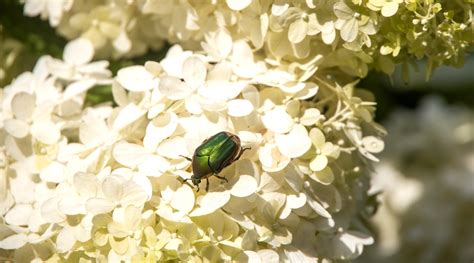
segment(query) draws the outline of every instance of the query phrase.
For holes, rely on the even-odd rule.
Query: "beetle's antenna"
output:
[[[246,150],[250,150],[251,149],[250,145],[249,147],[241,147],[239,154],[238,154],[234,160],[235,161],[237,161],[242,155]]]

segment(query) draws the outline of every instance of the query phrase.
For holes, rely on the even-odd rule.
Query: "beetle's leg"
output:
[[[192,159],[188,157],[181,155],[178,156],[185,158],[187,160],[192,162]]]
[[[183,183],[185,183],[190,180],[192,180],[192,178],[187,178],[183,180]]]
[[[187,178],[183,180],[183,183],[185,183],[192,187],[193,189],[195,186],[188,183],[186,182],[192,180],[192,178]],[[199,192],[199,187],[197,184],[197,190],[198,188],[197,192]]]
[[[227,178],[223,176],[219,176],[218,174],[215,174],[213,175],[222,180],[226,180],[224,181],[228,182],[228,179]]]
[[[252,148],[250,147],[241,147],[241,149],[239,153],[234,160],[235,161],[237,161],[241,156],[244,152],[244,151],[249,150]]]
[[[209,188],[209,180],[207,176],[206,178],[206,192],[208,192]]]

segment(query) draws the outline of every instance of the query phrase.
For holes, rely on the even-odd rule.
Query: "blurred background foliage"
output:
[[[369,90],[374,93],[378,105],[376,116],[377,121],[383,121],[398,107],[416,108],[424,97],[435,94],[441,96],[449,103],[464,104],[471,108],[474,107],[474,94],[471,90],[474,85],[474,56],[470,53],[463,68],[459,69],[444,67],[438,68],[428,82],[425,81],[425,73],[426,63],[422,61],[412,61],[409,71],[410,80],[406,82],[402,79],[401,66],[397,67],[394,75],[390,76],[379,72],[373,71],[359,83],[359,87]],[[23,16],[23,7],[18,0],[1,0],[0,5],[0,41],[2,46],[0,60],[2,64],[0,68],[7,69],[7,72],[0,73],[0,87],[4,86],[11,82],[12,78],[19,73],[32,69],[36,60],[42,55],[47,54],[57,58],[61,58],[63,48],[68,41],[56,34],[54,29],[50,27],[47,21],[43,21],[38,16],[34,18]],[[129,59],[112,60],[109,68],[115,74],[118,69],[132,64],[142,64],[149,60],[159,61],[164,56],[169,45],[158,51],[151,51],[142,56]],[[92,104],[96,104],[106,101],[111,101],[112,97],[110,87],[100,86],[88,91],[87,101]],[[6,50],[13,54],[8,57]],[[19,63],[12,63],[13,59]]]

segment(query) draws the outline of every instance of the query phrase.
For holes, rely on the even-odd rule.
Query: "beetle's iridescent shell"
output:
[[[232,163],[241,150],[241,143],[239,137],[229,132],[220,132],[205,140],[195,151],[192,160],[193,177],[201,179],[205,178],[215,173],[219,173],[224,168]]]

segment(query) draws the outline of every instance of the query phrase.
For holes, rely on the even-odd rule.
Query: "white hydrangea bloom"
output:
[[[163,60],[120,69],[112,82],[105,78],[109,73],[104,68],[91,66],[92,71],[82,70],[99,62],[89,63],[91,47],[87,40],[79,39],[65,49],[64,61],[41,58],[34,73],[26,73],[6,88],[2,103],[2,123],[5,134],[5,155],[14,157],[3,161],[6,172],[0,179],[8,181],[7,193],[2,199],[3,227],[8,230],[0,243],[2,249],[38,249],[42,240],[50,240],[51,253],[46,255],[14,253],[16,258],[28,254],[31,259],[96,259],[113,261],[174,260],[192,261],[197,260],[289,261],[298,262],[319,259],[349,259],[359,256],[363,246],[372,242],[363,229],[355,230],[354,197],[362,198],[367,189],[366,175],[357,151],[363,143],[344,134],[345,127],[371,129],[371,103],[343,93],[354,86],[349,83],[345,90],[318,77],[302,82],[292,74],[277,74],[262,58],[254,56],[246,42],[231,42],[231,48],[218,44],[206,46],[207,53],[193,53],[174,45]],[[239,136],[244,146],[251,147],[239,160],[219,173],[229,179],[226,184],[211,176],[209,191],[197,192],[182,180],[191,177],[190,163],[182,156],[191,156],[202,141],[221,131],[229,131]],[[100,105],[83,109],[83,93],[98,83],[111,83],[117,106]],[[58,70],[57,64],[69,69],[70,75]],[[79,59],[70,52],[81,52],[85,55]],[[72,102],[78,103],[73,109],[64,109]],[[325,158],[323,165],[314,161]],[[8,171],[14,171],[17,176],[10,176]],[[309,231],[315,235],[308,241]]]
[[[32,73],[23,73],[1,93],[0,137],[1,141],[0,190],[7,189],[0,197],[0,249],[18,249],[6,257],[21,261],[65,261],[69,260],[102,261],[190,261],[313,262],[317,260],[350,260],[360,255],[363,247],[373,241],[361,223],[368,189],[367,159],[375,162],[384,145],[379,137],[385,133],[372,119],[375,103],[364,99],[366,95],[344,80],[365,76],[371,66],[391,74],[394,63],[411,56],[433,58],[432,66],[445,62],[458,65],[469,42],[463,37],[472,18],[449,16],[464,13],[436,1],[369,0],[285,1],[187,1],[145,0],[63,1],[25,0],[25,15],[47,17],[60,34],[72,41],[66,46],[62,60],[46,57],[40,59]],[[182,180],[191,177],[191,163],[186,160],[203,141],[221,130],[237,134],[249,151],[220,173],[229,180],[225,184],[212,176],[210,190],[197,192]],[[120,69],[112,80],[105,61],[91,62],[93,57],[106,58],[132,57],[161,47],[164,41],[180,44],[171,47],[162,62],[153,61]],[[96,84],[111,86],[116,106],[102,105],[84,108],[84,93]],[[448,50],[425,49],[426,42]],[[460,3],[457,9],[468,5]]]
[[[426,56],[436,61],[432,66],[439,66],[444,62],[457,66],[469,44],[469,38],[461,36],[469,33],[472,16],[463,16],[463,10],[469,10],[469,3],[465,2],[452,6],[441,1],[390,0],[348,1],[338,0],[314,1],[279,1],[235,0],[206,2],[185,0],[181,1],[148,0],[138,1],[108,0],[88,3],[78,0],[59,0],[51,2],[40,0],[27,0],[24,9],[25,15],[49,17],[51,25],[56,27],[60,33],[69,39],[84,38],[91,40],[101,57],[129,57],[145,53],[148,48],[161,48],[163,40],[183,45],[186,49],[199,50],[219,42],[223,49],[212,55],[227,56],[231,49],[233,40],[245,41],[251,48],[251,52],[276,60],[278,64],[295,68],[299,67],[303,71],[316,67],[325,68],[337,67],[350,76],[364,77],[372,66],[388,74],[393,74],[393,64],[407,60],[398,55],[407,53],[412,57],[420,58]],[[441,49],[426,50],[426,44],[435,41]],[[223,30],[230,33],[231,38],[222,35]],[[251,73],[251,68],[241,68]],[[313,60],[322,55],[321,61]]]
[[[56,207],[49,213],[43,212],[49,208],[48,200],[54,197],[56,184],[67,180],[72,171],[57,161],[59,149],[68,144],[70,130],[78,127],[77,116],[82,114],[85,92],[94,85],[106,83],[110,73],[107,69],[107,62],[96,62],[88,64],[93,55],[93,49],[87,48],[91,43],[80,40],[80,42],[71,42],[64,53],[65,61],[61,61],[45,56],[39,59],[33,71],[22,74],[3,90],[1,103],[2,137],[3,150],[1,183],[2,191],[1,201],[2,225],[2,237],[0,248],[5,249],[18,249],[14,256],[17,261],[34,260],[34,254],[46,258],[50,256],[46,251],[52,249],[44,241],[54,237],[58,231],[56,223],[64,221],[66,217],[55,212],[60,208]],[[83,59],[79,62],[68,59],[71,52]],[[40,253],[33,253],[37,250],[45,250]],[[65,70],[69,73],[64,75]]]
[[[30,16],[35,16],[40,15],[42,19],[48,18],[50,25],[56,27],[60,22],[64,12],[66,12],[70,10],[75,0],[59,0],[55,1],[41,0],[26,0],[24,8],[24,14]]]

